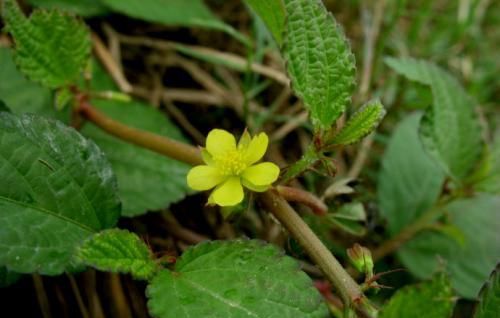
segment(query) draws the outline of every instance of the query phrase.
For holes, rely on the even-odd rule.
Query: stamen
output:
[[[217,165],[221,173],[227,176],[235,175],[239,175],[247,168],[247,164],[245,163],[243,153],[237,150],[233,150],[228,152],[223,155],[218,156],[214,157],[215,164]]]

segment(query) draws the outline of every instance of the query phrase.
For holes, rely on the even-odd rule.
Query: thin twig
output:
[[[161,214],[165,222],[166,227],[168,232],[178,239],[180,239],[185,242],[191,244],[196,244],[200,243],[204,241],[210,240],[210,238],[192,231],[186,228],[179,224],[179,223],[171,213],[167,211]]]
[[[112,295],[112,299],[114,303],[117,316],[121,318],[132,318],[132,314],[121,282],[119,274],[113,273],[109,273],[109,279],[110,294]]]
[[[132,92],[132,86],[125,77],[121,70],[119,66],[100,38],[94,33],[91,34],[92,38],[93,46],[95,52],[97,56],[111,76],[122,92],[127,93]]]
[[[308,117],[308,113],[304,110],[303,112],[296,116],[274,131],[270,138],[271,141],[277,141],[282,139],[298,127],[307,121]]]
[[[67,273],[66,275],[70,283],[70,285],[76,300],[82,316],[84,318],[90,318],[90,316],[88,310],[83,301],[80,290],[79,289],[75,279],[72,275]]]
[[[311,208],[314,213],[318,215],[324,215],[328,213],[328,208],[324,202],[320,199],[311,193],[298,188],[296,188],[285,186],[277,186],[276,190],[283,198],[289,202],[295,202],[303,204]]]
[[[43,282],[43,278],[38,274],[33,274],[32,276],[33,282],[35,289],[37,298],[40,308],[42,314],[44,318],[50,318],[52,317],[51,313],[50,304],[48,299],[47,294],[44,288]]]

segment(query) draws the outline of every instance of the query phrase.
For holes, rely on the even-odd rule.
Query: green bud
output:
[[[369,249],[360,245],[356,243],[352,248],[347,249],[347,254],[353,266],[360,272],[364,273],[369,278],[373,276],[374,263]]]

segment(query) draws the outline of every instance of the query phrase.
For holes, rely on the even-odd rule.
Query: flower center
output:
[[[214,157],[214,160],[221,173],[226,176],[239,175],[247,168],[247,164],[245,162],[243,153],[237,150],[227,151],[224,155]]]

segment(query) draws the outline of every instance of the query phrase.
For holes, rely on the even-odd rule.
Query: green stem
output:
[[[282,197],[271,191],[267,191],[259,196],[261,202],[290,232],[295,239],[299,242],[324,273],[338,291],[344,302],[348,306],[359,306],[368,301],[364,296],[359,286],[349,275],[331,253],[300,217]],[[119,138],[175,159],[194,165],[203,164],[199,149],[152,133],[129,127],[110,118],[96,109],[86,102],[82,102],[78,110],[81,115],[105,131]]]

